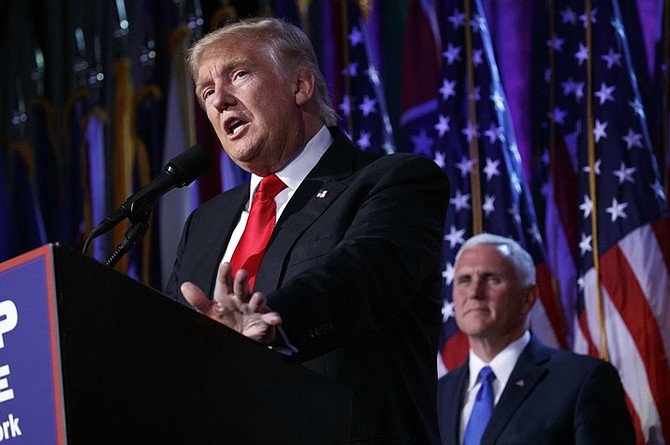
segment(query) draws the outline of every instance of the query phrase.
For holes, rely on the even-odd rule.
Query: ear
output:
[[[301,106],[310,101],[314,94],[315,90],[315,78],[312,72],[304,68],[299,70],[296,78],[295,97],[296,105]]]
[[[522,301],[522,311],[524,315],[527,315],[532,309],[538,297],[539,291],[537,284],[533,284],[528,286],[524,289],[524,293]]]

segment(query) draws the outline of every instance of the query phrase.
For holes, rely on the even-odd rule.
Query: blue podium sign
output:
[[[35,444],[46,445],[67,443],[65,431],[65,422],[58,328],[56,293],[52,245],[46,245],[0,264],[0,441],[12,444]]]

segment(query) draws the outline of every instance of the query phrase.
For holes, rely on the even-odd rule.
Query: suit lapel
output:
[[[449,385],[455,386],[455,390],[447,390],[440,392],[441,398],[437,403],[442,406],[441,413],[441,417],[439,421],[442,426],[440,429],[442,434],[449,434],[451,437],[442,438],[448,443],[459,444],[460,432],[460,425],[461,413],[463,406],[465,393],[468,383],[468,371],[469,367],[466,360],[466,364],[452,371],[453,376]],[[446,397],[445,394],[453,394],[457,397]]]
[[[208,287],[203,286],[202,289],[206,295],[213,295],[213,292],[220,262],[233,231],[238,222],[244,206],[249,198],[249,183],[244,184],[228,191],[224,198],[217,205],[217,210],[210,213],[212,219],[208,221],[208,225],[215,234],[210,243],[202,248],[202,258],[199,264],[215,264],[215,268],[213,271],[200,268],[194,272],[197,274],[202,274],[202,283],[206,282]]]
[[[348,187],[346,179],[351,178],[353,171],[352,167],[357,151],[342,135],[338,135],[331,146],[301,184],[292,197],[277,223],[267,247],[256,279],[255,289],[274,290],[279,286],[286,255],[300,235],[311,226],[314,221],[319,218],[335,199]]]
[[[520,356],[515,366],[491,418],[482,438],[482,443],[494,443],[523,401],[527,398],[534,388],[548,371],[544,365],[549,356],[548,352],[533,335],[530,341]]]

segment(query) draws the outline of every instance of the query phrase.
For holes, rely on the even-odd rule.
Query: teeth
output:
[[[232,122],[230,126],[230,131],[233,135],[237,133],[242,126],[243,122],[239,120],[235,120],[237,121]]]

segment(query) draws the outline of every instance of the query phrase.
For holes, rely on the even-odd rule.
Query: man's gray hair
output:
[[[327,126],[337,125],[338,118],[330,99],[325,79],[318,66],[318,60],[308,36],[298,27],[280,19],[270,18],[249,18],[230,23],[206,35],[195,43],[187,52],[186,59],[191,75],[196,79],[203,52],[210,46],[220,44],[226,39],[231,38],[253,42],[268,49],[270,56],[278,67],[284,73],[288,73],[291,69],[306,68],[314,75],[316,84],[316,96],[320,117]]]
[[[457,264],[463,252],[477,245],[488,244],[506,247],[502,252],[509,259],[515,270],[520,283],[524,287],[536,284],[536,270],[534,262],[530,254],[517,242],[513,239],[498,235],[487,233],[481,233],[470,238],[465,242],[458,252],[455,259],[455,265]]]

